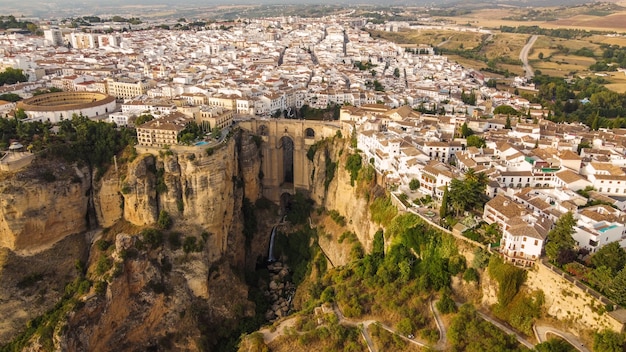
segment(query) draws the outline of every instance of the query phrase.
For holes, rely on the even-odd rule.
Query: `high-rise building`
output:
[[[56,28],[51,28],[47,30],[44,30],[44,36],[45,42],[47,45],[54,46],[62,46],[66,43],[64,43],[62,33],[60,29]]]

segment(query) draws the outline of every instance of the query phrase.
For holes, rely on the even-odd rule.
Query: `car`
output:
[[[409,334],[408,336],[407,334],[407,338],[412,339],[414,339],[414,335],[413,334]]]

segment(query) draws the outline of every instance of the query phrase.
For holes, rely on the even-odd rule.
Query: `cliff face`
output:
[[[7,342],[31,319],[49,309],[60,299],[66,284],[74,280],[79,273],[74,267],[77,260],[88,262],[90,269],[87,277],[93,285],[83,307],[75,311],[69,322],[70,330],[56,342],[61,350],[109,350],[137,345],[149,348],[167,341],[176,350],[198,350],[197,339],[204,347],[217,344],[218,331],[223,335],[243,317],[254,313],[254,307],[247,299],[247,287],[241,274],[245,268],[253,267],[254,259],[265,254],[269,232],[260,233],[261,239],[251,239],[264,245],[247,247],[243,231],[242,203],[245,196],[253,202],[260,196],[260,160],[258,147],[250,135],[237,131],[233,137],[210,154],[203,147],[177,153],[144,154],[117,170],[111,169],[99,180],[92,180],[86,167],[80,168],[62,163],[41,166],[38,162],[18,174],[3,174],[0,189],[0,305],[1,326],[0,344]],[[90,242],[93,234],[84,235],[89,227],[111,228],[101,234],[102,239],[114,240],[124,222],[140,227],[155,227],[161,211],[167,212],[173,221],[172,231],[180,232],[181,240],[194,236],[197,245],[190,253],[180,248],[169,248],[167,235],[158,249],[142,246],[132,249],[135,255],[118,263],[115,275],[111,272],[104,276],[92,274],[102,256],[112,258],[109,252],[100,253]],[[57,243],[70,241],[74,246],[50,259],[46,254],[60,249],[45,250]],[[109,282],[104,295],[93,295],[98,282]],[[146,239],[132,232],[132,242]],[[89,223],[92,213],[97,217],[97,224]],[[18,270],[26,262],[31,270]],[[47,258],[49,265],[41,263],[41,258]],[[171,272],[162,271],[170,264]],[[201,323],[207,331],[196,328]],[[184,332],[173,336],[175,329]]]
[[[45,165],[41,162],[36,162],[27,169],[15,174],[7,175],[0,185],[0,246],[21,253],[35,253],[46,249],[56,242],[71,234],[84,232],[88,226],[86,218],[88,203],[88,191],[90,187],[90,176],[86,167],[79,168],[68,165]]]
[[[313,186],[311,197],[317,204],[329,210],[336,210],[346,218],[346,228],[340,231],[353,231],[367,252],[371,250],[374,234],[381,227],[370,220],[369,209],[369,202],[366,192],[361,192],[356,185],[352,186],[350,182],[350,173],[346,170],[345,166],[350,150],[348,139],[333,139],[327,141],[324,147],[316,153],[312,161],[314,165]],[[330,258],[334,265],[345,265],[350,258],[345,253],[350,250],[336,243],[336,239],[329,241],[322,239],[320,244]],[[326,189],[326,170],[327,158],[338,164],[333,178]]]

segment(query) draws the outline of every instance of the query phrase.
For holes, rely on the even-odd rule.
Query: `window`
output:
[[[526,242],[527,238],[525,237],[523,237],[523,242]]]
[[[521,249],[524,249],[525,247],[525,246],[523,243],[521,246]]]
[[[535,240],[534,243],[534,245],[538,245],[538,240]]]

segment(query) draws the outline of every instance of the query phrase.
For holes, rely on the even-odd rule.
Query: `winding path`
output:
[[[526,78],[531,80],[534,76],[534,72],[531,66],[529,65],[528,60],[528,55],[530,50],[534,44],[538,37],[538,35],[532,35],[526,44],[522,49],[520,53],[519,59],[522,61],[525,73]]]
[[[570,333],[559,330],[549,326],[537,325],[533,327],[537,338],[540,343],[548,340],[548,334],[552,334],[562,338],[579,351],[584,352],[591,352],[579,339],[578,337]]]

